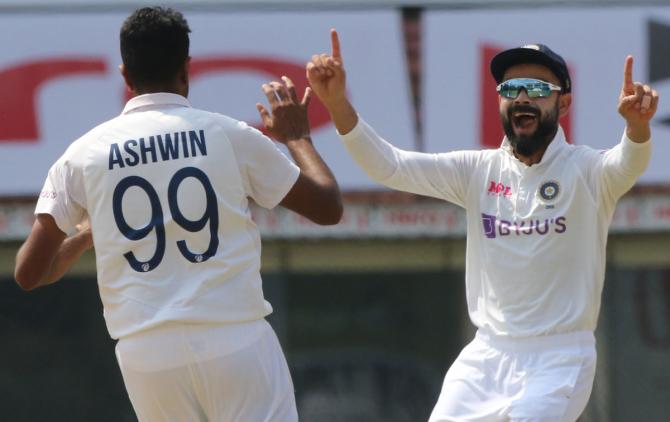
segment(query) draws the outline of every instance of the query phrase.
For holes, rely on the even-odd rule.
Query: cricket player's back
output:
[[[148,329],[169,321],[183,321],[191,323],[228,323],[260,319],[271,312],[271,307],[263,298],[260,274],[260,237],[249,211],[247,197],[252,197],[262,206],[273,207],[281,200],[298,175],[292,163],[262,163],[264,156],[279,153],[275,145],[256,130],[243,123],[221,115],[191,108],[183,97],[172,94],[152,94],[131,100],[122,115],[99,126],[75,142],[61,159],[61,171],[70,172],[71,196],[82,203],[89,215],[93,232],[99,286],[109,332],[115,339]],[[260,172],[261,163],[268,167]]]

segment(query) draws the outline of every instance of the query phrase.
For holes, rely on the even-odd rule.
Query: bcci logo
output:
[[[539,194],[542,199],[546,201],[551,201],[555,199],[558,195],[560,191],[560,187],[557,181],[549,181],[542,184],[539,190]]]

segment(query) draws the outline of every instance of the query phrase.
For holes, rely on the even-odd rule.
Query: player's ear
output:
[[[188,85],[189,81],[189,76],[191,60],[191,59],[190,55],[185,61],[180,71],[179,78],[180,76],[180,82],[184,84]]]
[[[175,92],[185,97],[188,97],[189,89],[189,78],[190,64],[191,58],[187,56],[187,58],[182,65],[179,70],[174,81],[176,90]]]
[[[559,117],[562,117],[568,114],[569,108],[571,104],[571,93],[567,93],[559,96]]]
[[[126,85],[129,90],[129,91],[134,92],[134,87],[131,80],[130,79],[127,70],[124,65],[125,64],[120,64],[119,66],[119,70],[123,77]]]

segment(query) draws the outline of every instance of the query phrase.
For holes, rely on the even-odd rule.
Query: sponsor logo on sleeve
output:
[[[52,190],[50,190],[44,189],[46,190],[42,190],[39,196],[40,198],[47,199],[56,199],[57,195],[56,191]]]

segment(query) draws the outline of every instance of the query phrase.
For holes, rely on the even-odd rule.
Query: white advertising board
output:
[[[329,28],[338,27],[349,73],[348,82],[351,99],[366,117],[384,123],[384,127],[397,135],[401,147],[413,149],[411,112],[399,13],[392,11],[341,12],[294,12],[185,13],[191,27],[191,89],[189,98],[194,106],[223,113],[259,126],[260,121],[254,104],[266,101],[259,86],[284,74],[293,78],[300,91],[306,86],[304,66],[313,53],[330,52]],[[120,58],[118,43],[119,29],[127,14],[113,13],[50,14],[0,14],[0,38],[10,41],[0,51],[0,152],[3,164],[0,168],[0,195],[34,195],[39,192],[49,167],[64,151],[70,143],[97,124],[120,113],[127,96],[118,69]],[[368,189],[376,186],[353,162],[341,144],[323,106],[314,100],[310,107],[314,142],[345,190]],[[389,100],[388,87],[393,87],[393,101]]]
[[[340,223],[333,226],[320,226],[282,207],[269,210],[252,205],[251,209],[254,220],[258,226],[264,239],[327,238],[343,238],[347,239],[366,238],[464,238],[466,234],[466,216],[463,208],[438,200],[431,199],[420,201],[381,202],[377,204],[345,203],[344,215]],[[627,195],[619,202],[609,232],[616,234],[670,232],[670,195]],[[0,206],[0,241],[25,239],[31,229],[34,219],[34,202],[23,202],[5,203]]]
[[[568,126],[572,143],[589,145],[599,149],[608,149],[620,141],[625,122],[617,112],[617,103],[622,83],[624,59],[629,53],[634,56],[634,79],[650,83],[660,94],[661,100],[652,130],[654,141],[654,152],[649,168],[641,179],[642,183],[670,183],[670,168],[666,162],[670,156],[670,126],[661,122],[670,116],[670,71],[670,7],[647,8],[604,8],[518,9],[514,10],[436,11],[427,13],[424,20],[425,90],[425,126],[424,143],[428,151],[444,151],[458,149],[474,149],[499,145],[502,136],[494,83],[489,71],[490,57],[500,50],[532,43],[544,43],[561,55],[568,62],[573,83],[573,101]]]

